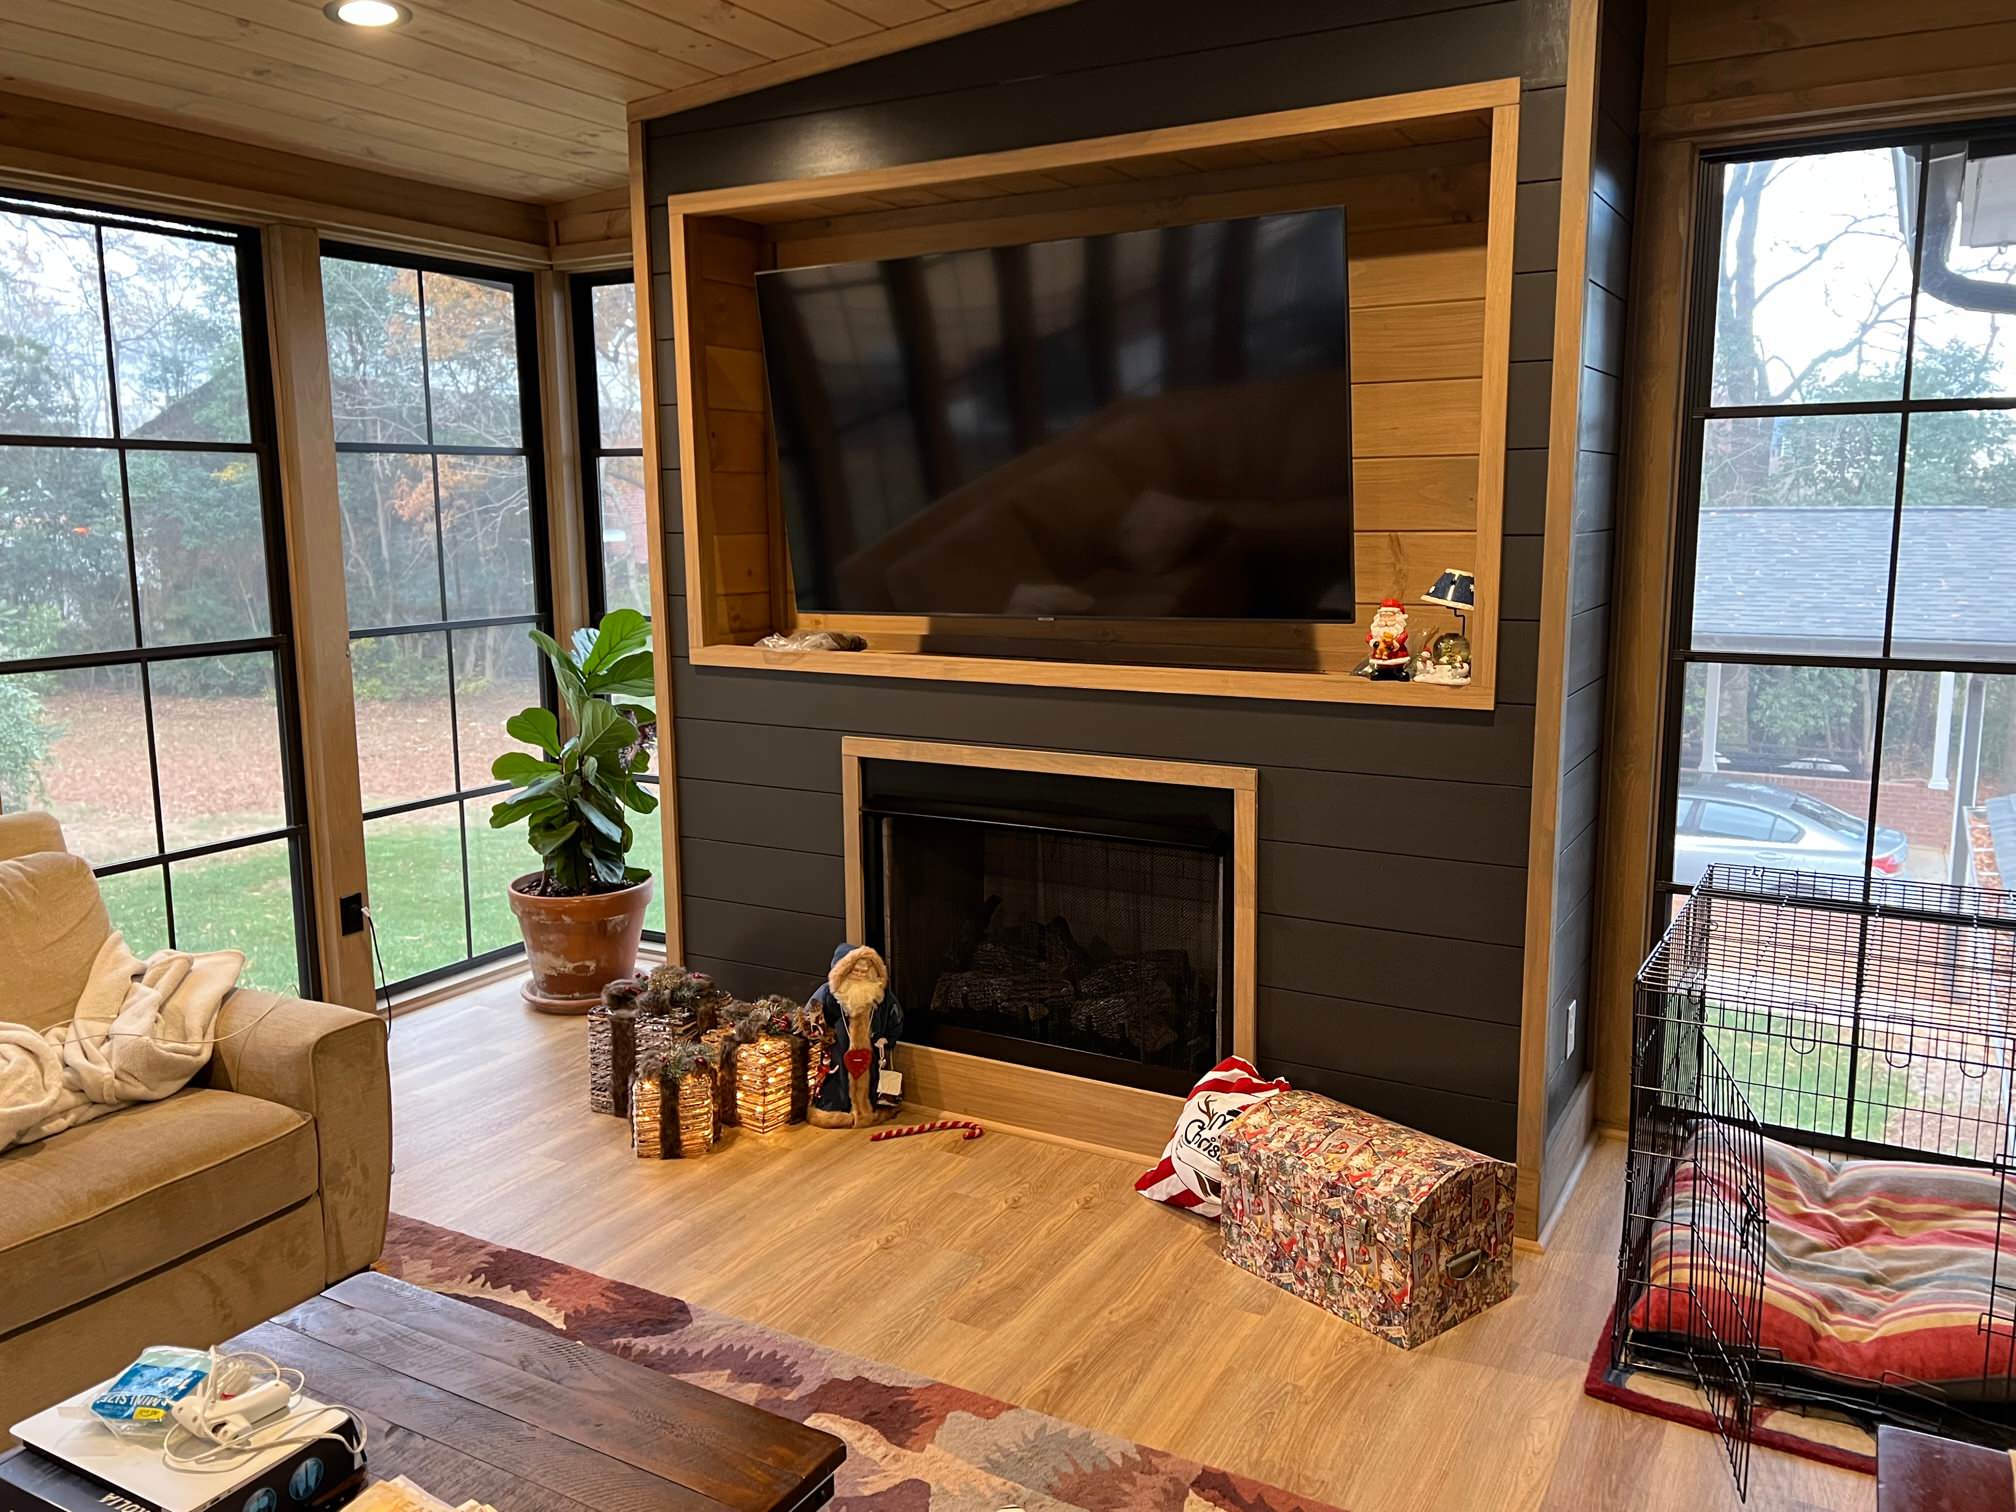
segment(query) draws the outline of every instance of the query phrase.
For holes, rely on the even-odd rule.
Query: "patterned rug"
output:
[[[1329,1506],[1204,1464],[865,1359],[514,1249],[394,1214],[379,1271],[577,1341],[841,1437],[848,1446],[832,1507],[848,1512],[1203,1512],[1337,1512]]]
[[[1874,1434],[1861,1423],[1815,1410],[1778,1404],[1760,1395],[1754,1402],[1752,1444],[1872,1475],[1876,1467]],[[1597,1341],[1585,1379],[1585,1393],[1595,1398],[1655,1417],[1712,1432],[1716,1429],[1701,1392],[1692,1384],[1651,1371],[1610,1367],[1612,1327],[1607,1320]]]

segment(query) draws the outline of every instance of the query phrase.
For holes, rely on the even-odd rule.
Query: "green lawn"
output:
[[[471,899],[465,924],[460,833],[454,805],[371,821],[366,828],[366,852],[372,910],[386,977],[393,983],[469,958],[471,932],[476,955],[514,944],[520,937],[505,894],[511,880],[537,868],[522,828],[490,830],[487,821],[491,798],[470,804],[469,857]],[[277,842],[175,865],[174,880],[177,944],[187,950],[236,948],[247,955],[244,983],[287,993],[299,991],[290,883],[285,845]],[[142,957],[169,943],[159,870],[150,869],[102,879],[101,886],[115,926],[125,932],[129,947]],[[637,834],[632,859],[656,872],[659,853],[658,816],[632,817]],[[647,913],[647,928],[663,931],[665,906],[659,893]]]
[[[1816,1015],[1803,1024],[1783,1017],[1767,1025],[1762,1014],[1710,1005],[1706,1035],[1727,1068],[1743,1087],[1756,1116],[1767,1123],[1840,1135],[1848,1097],[1851,1060],[1857,1061],[1852,1137],[1892,1143],[1891,1122],[1901,1111],[1926,1108],[1927,1102],[1906,1069],[1891,1065],[1888,1056],[1865,1045],[1857,1058],[1847,1042],[1850,1027],[1844,1019]]]

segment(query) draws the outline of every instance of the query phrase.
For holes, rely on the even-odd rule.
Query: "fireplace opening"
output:
[[[1179,1095],[1229,1050],[1231,815],[1222,793],[1027,773],[949,774],[939,767],[935,793],[885,774],[862,798],[867,917],[907,1012],[906,1036],[919,1043]]]

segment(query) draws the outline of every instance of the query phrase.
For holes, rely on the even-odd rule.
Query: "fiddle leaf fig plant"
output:
[[[541,858],[541,892],[554,897],[607,891],[647,880],[651,872],[626,863],[635,835],[625,813],[651,814],[658,802],[636,779],[648,770],[656,729],[650,623],[641,613],[627,608],[610,611],[597,626],[577,630],[567,648],[537,629],[529,633],[551,665],[570,729],[565,735],[552,709],[529,707],[505,722],[506,733],[537,751],[509,751],[493,762],[492,775],[519,790],[493,807],[490,823],[494,829],[526,822],[529,842]]]

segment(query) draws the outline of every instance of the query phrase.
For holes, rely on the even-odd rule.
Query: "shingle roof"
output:
[[[1880,651],[1891,552],[1892,514],[1889,509],[1787,508],[1702,510],[1699,520],[1693,643],[1697,650],[1807,651],[1872,654]],[[1899,655],[2016,660],[2016,501],[2004,508],[1907,506],[1897,565],[1898,623],[1892,649]]]

